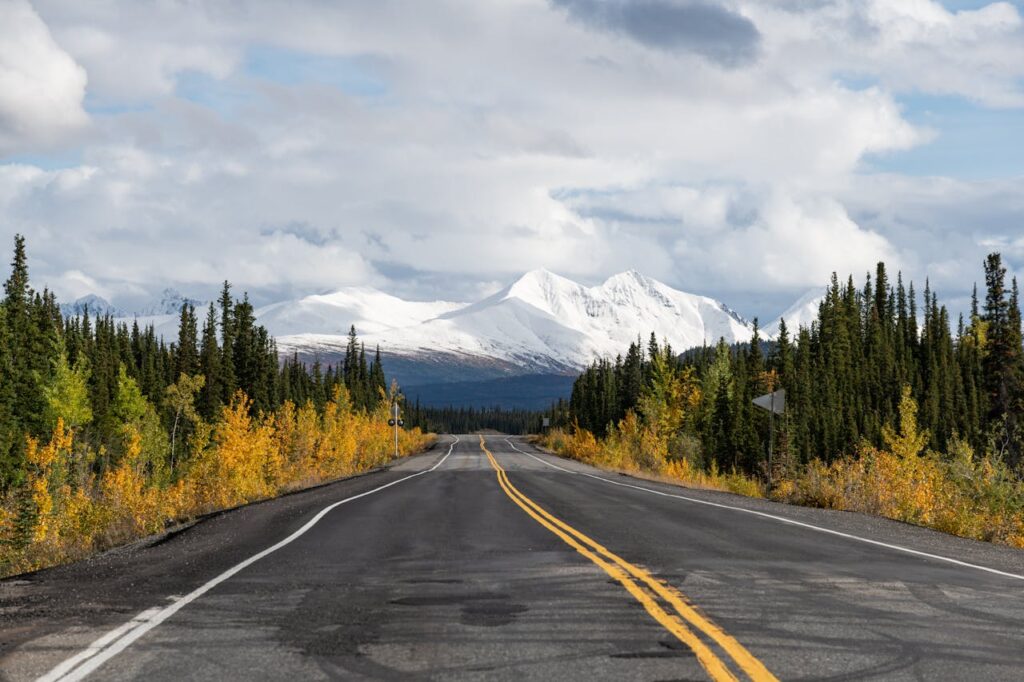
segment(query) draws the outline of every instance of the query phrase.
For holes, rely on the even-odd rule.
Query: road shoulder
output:
[[[555,465],[567,470],[655,491],[660,494],[682,496],[708,503],[770,515],[798,523],[811,525],[881,543],[896,545],[919,552],[937,555],[1009,573],[1024,575],[1024,550],[961,537],[904,522],[858,512],[843,511],[793,505],[765,499],[747,497],[733,493],[688,487],[682,484],[653,480],[621,472],[607,471],[563,457],[524,439],[512,439],[516,446]],[[724,508],[722,513],[744,513]],[[679,499],[679,504],[694,504],[686,500]],[[819,532],[808,528],[807,533]]]

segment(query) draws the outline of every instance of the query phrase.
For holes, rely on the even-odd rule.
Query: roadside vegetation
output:
[[[913,285],[905,288],[900,275],[892,286],[882,263],[861,290],[834,277],[814,323],[791,337],[784,324],[775,343],[764,344],[756,331],[750,344],[698,349],[679,357],[652,338],[645,348],[637,341],[622,358],[598,361],[578,378],[570,401],[555,410],[555,427],[542,440],[557,453],[594,465],[785,502],[876,514],[972,538],[1024,548],[1024,359],[1018,286],[1014,278],[1008,290],[1000,254],[991,254],[985,262],[986,297],[980,305],[976,294],[968,320],[961,317],[952,331],[948,312],[926,284],[920,315]],[[787,413],[775,422],[774,458],[768,469],[769,416],[752,405],[753,397],[782,388],[787,391]]]
[[[235,301],[226,282],[218,305],[210,305],[201,329],[192,303],[182,305],[179,338],[168,344],[149,327],[117,323],[109,317],[91,318],[88,313],[65,320],[52,293],[30,288],[24,240],[17,236],[11,273],[0,306],[0,574],[11,575],[85,557],[91,553],[157,532],[198,515],[247,503],[367,470],[387,462],[393,454],[393,433],[387,422],[391,400],[400,399],[395,385],[387,388],[379,353],[369,362],[353,330],[344,362],[337,368],[302,364],[297,357],[280,364],[273,340],[256,322],[247,296]],[[400,450],[404,455],[425,448],[432,438],[415,428],[400,431]]]

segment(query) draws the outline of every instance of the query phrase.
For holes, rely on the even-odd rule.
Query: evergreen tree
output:
[[[380,346],[378,345],[375,350],[374,359],[371,366],[369,378],[371,389],[371,394],[373,401],[378,400],[381,395],[387,392],[387,388],[386,379],[383,367]]]
[[[987,291],[984,308],[985,342],[982,364],[984,385],[987,395],[988,419],[992,424],[1012,419],[1011,408],[1018,390],[1019,372],[1021,354],[1019,324],[1016,330],[1012,329],[1017,313],[1011,313],[1011,305],[1007,298],[1005,283],[1006,270],[998,253],[988,255],[985,264],[985,275]]]
[[[205,381],[198,398],[198,412],[206,421],[212,421],[219,412],[223,405],[222,370],[222,352],[217,339],[217,318],[215,309],[212,302],[208,309],[202,332],[202,337],[199,354],[199,371],[204,376]]]
[[[20,468],[19,458],[21,441],[23,436],[16,414],[17,395],[13,375],[15,358],[7,319],[6,305],[0,304],[0,492],[13,483]]]
[[[0,454],[4,470],[0,474],[0,486],[6,486],[22,477],[24,469],[23,455],[25,434],[41,438],[45,433],[44,415],[45,405],[43,389],[50,380],[59,337],[59,314],[55,320],[52,308],[56,305],[49,293],[44,297],[34,292],[30,286],[25,240],[21,235],[16,235],[10,276],[4,284],[4,298],[2,304],[5,320],[4,334],[9,350],[5,355],[6,364],[0,368],[0,383],[4,384],[5,404],[0,407],[0,418],[7,422],[0,440],[8,449]]]
[[[220,315],[221,351],[219,381],[221,393],[221,404],[230,404],[238,387],[235,369],[234,351],[235,341],[235,324],[234,303],[231,293],[231,286],[226,280],[223,285],[219,301]]]
[[[182,305],[180,313],[178,342],[174,376],[179,377],[183,374],[191,376],[199,370],[199,359],[197,321],[193,305],[186,300]]]

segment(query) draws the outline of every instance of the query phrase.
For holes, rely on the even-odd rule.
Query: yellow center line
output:
[[[736,640],[693,608],[677,590],[654,578],[651,574],[620,557],[587,536],[547,512],[515,487],[486,445],[482,435],[479,443],[497,474],[499,484],[509,497],[533,518],[604,570],[623,585],[631,595],[641,602],[652,617],[694,651],[700,663],[714,680],[735,680],[736,678],[712,650],[677,618],[667,612],[640,586],[630,576],[643,584],[673,608],[680,617],[719,645],[754,682],[777,682],[777,678],[756,658]]]

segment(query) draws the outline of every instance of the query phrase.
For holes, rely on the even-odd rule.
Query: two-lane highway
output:
[[[1022,679],[1024,675],[1024,553],[865,516],[799,508],[616,476],[541,453],[517,438],[460,436],[429,453],[402,461],[390,469],[219,515],[156,544],[112,552],[95,559],[0,584],[1,672],[5,679],[267,679],[826,679]]]

